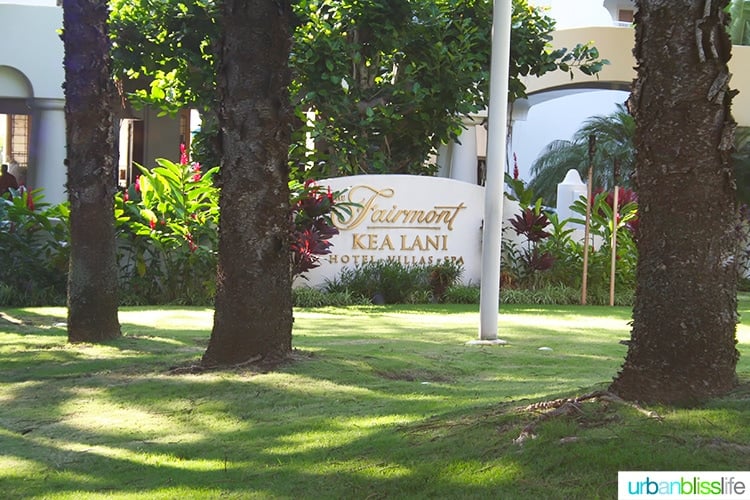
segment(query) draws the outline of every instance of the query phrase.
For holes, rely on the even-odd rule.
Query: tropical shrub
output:
[[[354,267],[346,267],[334,278],[325,282],[324,290],[329,293],[338,293],[345,292],[371,301],[376,304],[413,303],[439,302],[444,300],[447,290],[456,284],[463,271],[461,264],[446,262],[430,265],[404,264],[397,260],[388,259],[369,261]]]
[[[635,238],[637,233],[638,217],[637,195],[631,190],[618,187],[618,208],[616,216],[614,210],[614,193],[602,190],[592,197],[590,212],[590,233],[603,241],[599,247],[591,246],[589,254],[589,288],[593,289],[597,286],[608,289],[610,280],[612,245],[612,235],[616,226],[616,260],[615,283],[616,289],[635,289],[635,276],[638,254]],[[575,213],[586,216],[586,199],[582,197],[570,207]],[[570,222],[585,224],[585,219],[574,218]]]
[[[218,190],[212,182],[218,166],[203,172],[198,164],[175,163],[165,159],[157,159],[157,166],[150,170],[139,166],[141,174],[126,191],[115,197],[115,214],[117,223],[118,257],[120,268],[120,293],[124,304],[149,304],[176,303],[205,305],[211,303],[215,291],[216,253],[218,238]]]
[[[518,202],[521,210],[509,221],[516,234],[522,236],[521,244],[503,238],[501,256],[501,291],[516,290],[522,291],[504,294],[505,300],[516,301],[516,296],[526,296],[525,300],[536,302],[548,300],[552,303],[569,303],[567,299],[557,292],[559,287],[569,290],[576,290],[579,302],[582,283],[584,244],[574,237],[575,229],[571,224],[584,225],[585,221],[579,218],[560,220],[555,213],[544,208],[543,200],[535,195],[534,188],[526,185],[521,179],[506,174],[507,197]],[[618,209],[616,218],[613,207],[614,193],[598,189],[591,200],[590,225],[591,241],[589,245],[587,285],[589,295],[609,296],[611,265],[612,232],[617,228],[615,287],[616,291],[622,290],[624,298],[619,300],[627,301],[635,287],[635,272],[638,255],[635,240],[638,222],[637,211],[637,197],[632,190],[618,188]],[[582,197],[570,208],[576,213],[585,216],[587,206],[586,197]],[[533,293],[544,290],[541,295]]]
[[[342,220],[351,213],[351,203],[340,201],[344,192],[332,192],[330,187],[324,188],[312,180],[308,180],[303,183],[292,179],[289,183],[292,215],[291,241],[292,277],[302,276],[310,270],[319,266],[319,260],[321,255],[329,254],[331,245],[330,239],[339,233],[331,218],[335,216]]]
[[[69,209],[67,203],[53,206],[44,202],[41,188],[30,192],[22,188],[0,197],[0,243],[2,264],[0,268],[0,305],[16,306],[65,305],[69,251]]]
[[[321,307],[360,305],[370,304],[370,300],[354,294],[347,291],[330,293],[317,288],[305,287],[298,287],[293,289],[292,294],[294,307],[312,308]]]
[[[534,190],[526,186],[522,179],[518,179],[518,170],[514,155],[514,176],[506,175],[506,183],[510,189],[504,196],[519,203],[520,213],[515,214],[513,218],[509,219],[510,225],[517,235],[523,237],[520,245],[506,239],[502,240],[501,257],[504,267],[501,271],[501,286],[533,288],[546,281],[546,271],[552,268],[555,261],[554,256],[544,248],[543,241],[552,235],[546,230],[550,224],[549,213],[543,207],[543,199],[535,195]]]
[[[149,170],[139,166],[141,174],[126,191],[116,196],[115,205],[119,244],[118,250],[122,302],[128,304],[152,304],[171,303],[207,305],[213,303],[217,259],[219,212],[219,188],[215,186],[214,179],[220,167],[203,170],[198,163],[189,164],[183,147],[180,164],[158,158],[156,168]],[[339,232],[332,224],[331,216],[344,217],[349,209],[349,205],[333,201],[341,194],[325,190],[313,181],[299,182],[292,180],[290,184],[290,267],[294,276],[302,275],[318,265],[319,256],[330,252],[330,238]]]
[[[477,285],[473,285],[455,285],[448,288],[445,293],[444,300],[446,303],[459,304],[480,304],[480,287]]]
[[[447,291],[458,282],[463,273],[463,265],[449,259],[437,264],[427,266],[426,270],[427,274],[427,279],[432,299],[437,302],[445,302]]]

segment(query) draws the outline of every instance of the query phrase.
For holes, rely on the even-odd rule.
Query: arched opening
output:
[[[0,66],[0,161],[9,165],[9,171],[18,179],[19,183],[26,184],[30,165],[30,149],[32,129],[32,117],[31,102],[33,98],[33,90],[31,84],[24,74],[14,68],[7,66]]]

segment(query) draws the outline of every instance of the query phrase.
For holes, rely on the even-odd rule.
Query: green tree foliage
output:
[[[215,66],[215,45],[219,32],[216,20],[216,6],[214,0],[110,0],[110,33],[113,40],[112,54],[115,73],[120,80],[129,83],[125,89],[133,102],[158,106],[165,113],[175,113],[184,107],[194,107],[203,112],[211,111],[216,105]]]
[[[365,1],[299,0],[294,7],[298,19],[290,61],[294,75],[291,91],[298,119],[290,156],[301,167],[318,167],[313,173],[320,176],[367,172],[429,173],[423,163],[438,146],[455,138],[461,132],[460,116],[486,107],[489,66],[492,1],[486,0],[369,0]],[[113,0],[111,20],[118,77],[137,80],[141,88],[134,97],[141,102],[160,105],[167,112],[186,106],[197,107],[212,116],[216,101],[214,55],[219,31],[214,0]],[[580,44],[571,49],[552,49],[550,44],[554,21],[523,0],[514,0],[509,100],[526,96],[521,77],[559,70],[572,72],[575,67],[585,74],[596,74],[605,62],[592,44]],[[306,137],[316,140],[314,153],[304,147]]]

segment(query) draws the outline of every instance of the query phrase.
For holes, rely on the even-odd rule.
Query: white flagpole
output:
[[[480,306],[480,327],[479,336],[481,341],[496,341],[498,334],[498,316],[500,269],[501,230],[504,184],[505,161],[507,154],[508,89],[512,0],[493,0],[493,20],[491,54],[489,119],[487,157],[487,170],[485,188],[485,202],[482,247]]]

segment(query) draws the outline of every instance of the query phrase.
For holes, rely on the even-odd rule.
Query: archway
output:
[[[15,68],[0,65],[0,162],[10,164],[10,172],[24,185],[27,181],[30,155],[32,111],[31,104],[33,97],[33,88],[27,77]]]

